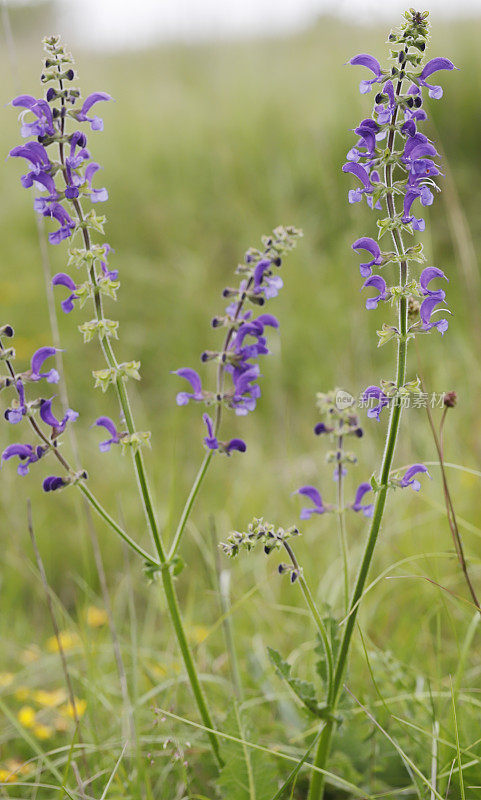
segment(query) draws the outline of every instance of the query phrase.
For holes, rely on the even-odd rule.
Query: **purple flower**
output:
[[[368,277],[361,288],[366,288],[373,287],[377,289],[379,293],[378,295],[372,298],[368,298],[366,301],[366,309],[371,310],[377,308],[378,304],[381,300],[385,301],[390,297],[389,293],[386,288],[386,281],[380,275],[373,275]]]
[[[447,331],[449,324],[445,317],[431,323],[431,317],[436,307],[439,303],[444,302],[445,296],[444,291],[440,290],[439,291],[431,294],[421,303],[420,310],[420,315],[423,330],[427,331],[435,327],[437,328],[442,335]],[[448,309],[445,308],[441,310],[449,313]]]
[[[87,167],[85,171],[85,178],[91,189],[90,195],[90,199],[92,203],[99,202],[103,202],[108,200],[108,192],[106,188],[98,189],[92,189],[92,182],[93,176],[98,169],[100,169],[100,165],[95,162],[91,162]]]
[[[368,409],[367,414],[368,418],[375,418],[379,421],[380,414],[383,408],[389,404],[389,397],[384,393],[380,387],[373,385],[364,390],[362,401],[366,401],[371,397],[376,399],[380,402],[374,407]]]
[[[191,400],[200,401],[204,400],[204,394],[202,390],[201,381],[200,377],[196,371],[189,368],[182,368],[171,372],[185,379],[192,385],[192,393],[184,392],[180,392],[177,394],[176,401],[178,406],[186,405]]]
[[[207,428],[207,435],[204,439],[204,442],[207,448],[213,450],[217,450],[219,444],[218,439],[214,436],[212,419],[210,417],[207,413],[203,413],[203,420]]]
[[[422,464],[415,464],[409,467],[400,481],[399,484],[403,489],[411,485],[414,491],[419,491],[421,487],[420,483],[414,476],[419,473],[426,473],[429,478],[432,479],[426,467]]]
[[[331,433],[333,429],[328,427],[322,422],[320,422],[316,424],[314,428],[314,432],[316,435],[320,435],[326,433]]]
[[[428,287],[429,283],[434,279],[439,278],[443,278],[449,282],[449,280],[442,270],[436,267],[428,267],[423,270],[420,276],[420,281],[419,281],[423,294],[429,296],[435,296],[439,297],[441,293],[444,299],[444,292],[441,290],[430,290]]]
[[[22,137],[27,138],[30,136],[37,136],[54,135],[55,131],[52,114],[49,104],[43,99],[37,99],[29,95],[20,95],[11,102],[14,107],[22,107],[26,109],[21,115],[22,120],[21,133]],[[28,123],[23,123],[23,116],[27,111],[31,111],[37,118],[34,122]]]
[[[1,463],[15,456],[19,458],[19,464],[17,468],[18,475],[25,476],[29,471],[29,465],[39,460],[45,453],[46,449],[40,446],[34,448],[28,444],[27,445],[16,443],[6,447],[2,453],[1,458]]]
[[[361,511],[367,518],[372,516],[374,504],[373,503],[367,504],[363,504],[362,501],[365,495],[370,491],[372,491],[371,483],[364,482],[359,485],[356,491],[354,502],[349,506],[353,511],[357,512]]]
[[[308,485],[300,488],[295,493],[309,498],[314,505],[314,508],[303,508],[300,513],[300,519],[309,519],[314,514],[322,514],[327,510],[323,503],[322,498],[318,490],[313,486]]]
[[[52,412],[52,402],[53,398],[47,400],[43,399],[40,404],[40,416],[43,422],[51,427],[52,427],[52,436],[56,437],[56,436],[61,434],[65,429],[68,422],[70,421],[74,421],[79,417],[78,413],[68,408],[62,420],[58,420]]]
[[[74,301],[78,299],[78,297],[75,293],[76,285],[72,278],[67,273],[57,273],[52,280],[52,286],[56,286],[60,285],[64,286],[70,290],[71,294],[64,300],[61,303],[62,310],[66,313],[70,313],[74,307]]]
[[[383,94],[387,95],[387,103],[376,105],[375,110],[377,114],[378,124],[383,125],[389,122],[396,108],[396,103],[394,89],[392,81],[388,80],[384,85],[382,92]]]
[[[38,349],[31,358],[31,369],[28,375],[28,379],[32,381],[37,381],[45,377],[48,383],[58,383],[59,377],[58,371],[52,368],[47,372],[41,372],[42,366],[47,359],[52,356],[58,351],[57,348],[45,346]]]
[[[104,452],[110,450],[111,445],[119,443],[120,437],[116,427],[113,421],[109,417],[103,416],[96,420],[94,424],[97,426],[104,427],[110,435],[110,438],[101,442],[99,445],[99,451]]]
[[[363,194],[371,194],[374,188],[371,182],[369,174],[366,169],[362,165],[355,163],[348,162],[342,166],[342,171],[346,173],[351,173],[360,180],[363,185],[363,188],[351,189],[348,195],[349,203],[356,203],[361,201]]]
[[[246,446],[245,442],[241,439],[237,438],[233,438],[227,443],[223,447],[223,452],[229,455],[234,451],[242,452],[246,452]]]
[[[234,369],[232,375],[234,386],[234,394],[230,404],[235,411],[236,415],[243,416],[254,410],[256,405],[256,401],[260,396],[261,392],[259,386],[252,384],[260,375],[260,371],[258,365],[245,365],[248,367],[238,368]]]
[[[4,412],[4,416],[7,421],[12,424],[16,424],[20,422],[25,415],[27,410],[25,399],[25,391],[24,386],[21,380],[17,380],[16,385],[19,398],[19,402],[18,405],[8,409]]]
[[[441,70],[451,70],[456,69],[453,63],[449,59],[442,57],[436,57],[438,58],[431,59],[424,67],[418,79],[421,86],[428,88],[430,97],[436,99],[442,98],[443,94],[443,90],[441,86],[431,85],[426,82],[426,78],[427,78],[434,73]]]
[[[49,234],[48,238],[51,244],[58,244],[63,240],[70,237],[75,227],[75,224],[65,209],[58,203],[52,203],[49,207],[45,208],[42,212],[44,216],[49,216],[56,219],[60,224],[61,227]]]
[[[204,442],[207,448],[214,451],[219,451],[229,456],[233,451],[246,452],[246,445],[244,441],[236,438],[231,440],[227,443],[220,442],[214,435],[213,422],[209,415],[206,412],[203,416],[203,420],[207,428],[207,435],[204,439]]]
[[[411,223],[414,230],[424,231],[425,227],[425,221],[421,218],[417,218],[410,214],[411,207],[414,201],[419,197],[423,206],[428,206],[432,204],[433,200],[433,194],[427,186],[421,186],[423,187],[408,190],[404,197],[402,222],[405,224]]]
[[[359,65],[367,67],[370,71],[374,73],[374,78],[367,80],[362,80],[360,83],[360,90],[361,94],[365,94],[371,91],[371,88],[373,84],[382,80],[382,71],[379,62],[373,57],[367,54],[360,54],[350,59],[348,63],[352,65]]]
[[[43,480],[43,490],[46,492],[54,491],[64,487],[68,485],[68,481],[66,481],[62,478],[58,476],[49,476]]]
[[[21,157],[26,159],[31,162],[34,172],[49,171],[51,168],[51,163],[48,157],[47,151],[43,145],[37,142],[32,141],[12,149],[9,154],[10,157]]]
[[[89,117],[87,115],[93,105],[100,101],[107,101],[112,99],[111,96],[104,92],[97,92],[89,95],[85,100],[80,111],[74,112],[73,113],[78,122],[82,122],[86,121],[90,123],[92,131],[103,131],[103,120],[97,116]]]
[[[360,272],[363,277],[369,277],[372,273],[372,267],[381,265],[383,261],[380,248],[377,242],[373,239],[369,237],[363,237],[356,240],[352,245],[352,249],[356,251],[359,250],[364,250],[370,253],[373,257],[371,261],[360,264]]]

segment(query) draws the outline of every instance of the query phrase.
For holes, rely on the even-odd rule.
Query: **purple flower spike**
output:
[[[72,278],[67,273],[57,273],[52,280],[52,286],[62,285],[69,289],[71,293],[67,299],[61,302],[61,306],[64,313],[70,313],[74,307],[74,301],[78,299],[77,295],[75,293],[76,285]]]
[[[213,421],[207,413],[203,413],[203,420],[207,428],[207,435],[204,439],[204,442],[207,448],[213,450],[217,450],[219,446],[219,443],[217,439],[214,435],[213,428]]]
[[[201,381],[200,377],[195,370],[188,368],[182,368],[171,373],[186,379],[191,384],[193,391],[192,393],[184,392],[178,393],[176,399],[177,405],[186,405],[190,400],[201,401],[205,398],[202,391]]]
[[[325,513],[326,509],[323,503],[322,498],[318,490],[313,486],[308,485],[300,488],[295,493],[308,497],[314,505],[314,508],[303,508],[300,513],[300,519],[309,519],[314,514],[320,514]]]
[[[48,383],[58,383],[59,377],[57,370],[52,369],[47,372],[41,372],[42,366],[46,360],[57,352],[57,348],[45,346],[47,347],[42,347],[35,352],[31,360],[31,371],[29,375],[29,380],[36,381],[45,378]]]
[[[103,120],[97,116],[89,117],[87,115],[92,106],[101,101],[108,101],[112,99],[111,96],[104,92],[97,92],[89,95],[85,100],[80,111],[75,114],[77,120],[81,122],[86,121],[90,123],[92,131],[103,131]]]
[[[414,476],[419,473],[425,473],[431,480],[431,477],[426,467],[422,464],[417,463],[408,468],[399,484],[403,489],[411,485],[414,491],[419,491],[421,487],[420,483]]]
[[[362,80],[360,83],[360,90],[361,94],[365,94],[371,91],[371,88],[374,83],[382,81],[382,71],[379,62],[373,57],[367,54],[360,54],[350,59],[348,63],[355,66],[358,65],[364,66],[374,73],[374,78],[367,80]]]
[[[356,512],[362,511],[363,515],[367,517],[371,517],[373,512],[374,505],[373,503],[367,504],[363,504],[362,501],[366,493],[372,490],[371,484],[366,482],[359,484],[357,489],[354,501],[350,506],[351,509]]]
[[[48,476],[43,482],[43,490],[46,492],[54,491],[64,487],[69,484],[65,480],[58,476]]]
[[[431,59],[424,67],[419,77],[419,84],[424,87],[428,88],[430,97],[434,99],[440,99],[443,95],[443,90],[441,86],[431,85],[426,82],[426,78],[427,78],[434,73],[441,70],[452,70],[457,68],[454,65],[449,59],[442,57],[436,57],[438,58]]]
[[[439,296],[441,291],[442,290],[436,290],[434,291],[429,289],[428,286],[431,281],[437,278],[442,278],[449,282],[449,280],[442,270],[438,268],[434,267],[428,267],[423,270],[420,276],[420,285],[424,295],[431,296]]]
[[[71,409],[68,408],[62,420],[58,420],[52,412],[52,399],[46,400],[41,400],[40,409],[40,416],[43,422],[51,427],[52,427],[53,435],[57,436],[65,430],[66,426],[69,421],[74,421],[78,418],[79,414]]]
[[[107,430],[110,435],[110,438],[104,441],[99,444],[99,451],[104,452],[110,450],[111,445],[119,443],[120,439],[117,429],[113,421],[108,417],[104,416],[97,419],[94,424],[97,426],[103,427]]]
[[[363,401],[367,401],[371,397],[380,401],[375,407],[368,409],[367,414],[368,418],[375,418],[379,421],[380,414],[383,408],[389,404],[389,399],[379,386],[371,385],[363,392]]]
[[[382,263],[382,257],[379,245],[375,240],[369,237],[363,237],[356,240],[352,245],[352,249],[356,251],[360,250],[364,250],[370,253],[373,257],[371,261],[360,264],[360,272],[363,277],[369,277],[372,273],[372,266],[380,266]]]
[[[372,298],[367,299],[366,304],[366,309],[371,310],[377,308],[378,304],[381,300],[385,301],[390,296],[386,289],[386,281],[381,276],[373,275],[368,277],[361,288],[366,288],[373,287],[378,290],[379,294]]]
[[[443,318],[433,322],[431,322],[431,317],[435,309],[435,306],[444,301],[445,297],[444,291],[440,290],[428,296],[422,303],[420,309],[420,316],[422,323],[423,330],[427,331],[435,327],[437,328],[442,335],[447,331],[449,324],[447,319]],[[444,308],[443,311],[450,313],[448,309]]]

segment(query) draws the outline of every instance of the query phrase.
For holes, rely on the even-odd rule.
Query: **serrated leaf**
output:
[[[226,740],[222,746],[222,753],[225,763],[221,770],[220,776],[217,781],[221,796],[229,800],[271,800],[274,788],[277,784],[277,774],[274,763],[270,763],[264,754],[239,743]],[[224,732],[241,739],[249,740],[249,726],[246,717],[246,712],[241,709],[235,700],[234,707],[227,717],[222,727]]]
[[[318,701],[316,694],[316,689],[312,683],[296,678],[291,675],[291,665],[283,659],[279,652],[271,648],[268,648],[268,655],[275,668],[278,675],[285,680],[297,697],[310,712],[316,716],[320,716],[323,711],[323,708]]]
[[[330,610],[322,617],[328,634],[331,645],[334,664],[336,659],[340,644],[340,632],[338,620],[332,614]],[[318,636],[318,642],[315,649],[318,658],[316,662],[316,670],[327,691],[327,683],[328,677],[327,664],[324,647],[322,640]]]

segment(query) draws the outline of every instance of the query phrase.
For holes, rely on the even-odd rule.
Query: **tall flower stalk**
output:
[[[426,267],[418,280],[409,277],[409,265],[425,262],[421,244],[405,247],[402,235],[424,230],[424,220],[413,215],[410,209],[417,198],[426,207],[433,202],[433,190],[439,191],[433,178],[441,173],[434,159],[439,157],[434,146],[425,135],[417,131],[418,124],[426,119],[422,91],[426,87],[431,98],[442,98],[442,87],[429,84],[427,79],[435,72],[455,68],[447,58],[435,58],[421,66],[428,36],[427,11],[421,14],[410,9],[400,29],[389,36],[394,64],[388,72],[371,55],[361,54],[351,59],[350,64],[367,67],[375,77],[361,82],[360,91],[365,94],[378,83],[373,114],[354,130],[360,139],[349,152],[343,171],[352,174],[361,181],[361,188],[349,191],[349,202],[359,202],[365,195],[370,208],[387,210],[387,216],[378,221],[378,240],[390,232],[395,251],[383,252],[376,240],[364,236],[352,245],[355,250],[365,250],[373,256],[370,262],[361,264],[361,273],[366,279],[364,287],[377,289],[378,295],[366,303],[370,310],[390,300],[397,307],[398,325],[384,324],[379,332],[379,346],[394,340],[398,349],[395,381],[382,381],[380,386],[367,387],[365,399],[376,397],[377,405],[369,414],[378,418],[384,406],[390,406],[390,416],[383,457],[378,475],[371,480],[376,496],[371,523],[341,640],[335,666],[331,696],[331,717],[324,722],[315,759],[317,768],[326,769],[335,724],[335,714],[342,687],[360,602],[362,598],[380,529],[389,488],[396,485],[420,488],[415,475],[427,469],[421,465],[414,465],[400,481],[392,480],[391,473],[404,398],[419,391],[419,380],[407,381],[407,343],[417,334],[437,329],[443,334],[449,325],[444,317],[432,319],[437,307],[445,300],[445,291],[429,289],[430,280],[446,277],[439,268]],[[372,274],[372,266],[383,267],[389,263],[398,264],[399,284],[389,288],[384,277]],[[308,800],[320,800],[324,794],[324,776],[318,772],[312,772]],[[396,209],[396,196],[402,200],[402,211]],[[386,138],[386,148],[381,144]]]
[[[75,484],[105,522],[144,560],[147,574],[152,578],[160,573],[167,604],[191,687],[218,766],[222,766],[219,744],[182,621],[174,580],[183,565],[176,553],[198,490],[214,453],[230,456],[233,451],[245,452],[246,444],[238,438],[224,443],[218,439],[223,406],[232,407],[239,416],[253,410],[260,393],[257,383],[259,368],[252,360],[269,352],[263,334],[266,327],[279,327],[276,318],[267,313],[252,319],[252,312],[243,307],[249,302],[260,307],[283,287],[277,272],[283,254],[292,248],[301,232],[293,228],[280,228],[263,240],[264,250],[250,249],[238,271],[242,276],[239,287],[223,291],[231,301],[224,314],[213,321],[213,326],[227,330],[221,351],[203,353],[202,361],[217,360],[216,392],[203,392],[197,372],[186,368],[176,373],[190,381],[193,393],[179,392],[177,402],[182,406],[191,399],[204,401],[215,409],[215,419],[204,413],[206,455],[183,510],[169,553],[161,536],[141,450],[150,444],[150,432],[137,430],[127,390],[128,380],[140,380],[140,361],[118,362],[112,342],[118,338],[118,322],[104,316],[104,301],[115,300],[119,286],[118,271],[109,267],[110,245],[94,241],[98,235],[103,236],[105,219],[93,210],[84,211],[83,200],[98,203],[108,200],[108,190],[92,186],[100,165],[91,160],[86,134],[77,126],[88,124],[93,131],[103,130],[103,121],[91,111],[98,103],[112,100],[104,91],[91,94],[81,103],[79,89],[71,85],[75,78],[72,58],[64,49],[58,37],[52,36],[44,41],[47,56],[41,81],[49,85],[45,99],[20,94],[11,103],[21,111],[21,134],[28,142],[11,150],[10,156],[26,159],[30,170],[21,178],[22,186],[42,192],[33,202],[37,212],[59,224],[48,236],[50,243],[55,245],[79,235],[82,246],[69,249],[68,267],[85,270],[83,283],[66,272],[57,273],[52,280],[53,286],[68,292],[60,305],[67,315],[90,300],[95,317],[78,326],[85,342],[98,339],[107,367],[94,371],[95,386],[105,392],[113,386],[120,406],[121,425],[102,415],[94,423],[109,435],[98,445],[102,453],[118,447],[131,452],[139,492],[156,556],[152,556],[116,523],[88,487],[86,470],[75,471],[60,451],[60,436],[79,414],[68,408],[62,420],[56,418],[51,398],[26,399],[26,385],[43,381],[56,384],[59,378],[55,369],[44,370],[44,363],[57,352],[54,347],[42,347],[33,355],[29,371],[19,374],[13,363],[14,351],[0,343],[0,354],[8,373],[0,388],[13,388],[16,394],[4,417],[12,424],[27,420],[40,443],[36,445],[16,443],[4,449],[1,461],[19,458],[18,473],[24,476],[32,465],[52,452],[63,469],[63,475],[50,475],[42,482],[45,492],[53,492]],[[7,325],[0,330],[0,335],[13,336],[13,330]],[[232,389],[225,388],[227,372],[232,376]],[[69,131],[67,123],[74,121],[76,130]],[[59,156],[50,157],[51,147]]]

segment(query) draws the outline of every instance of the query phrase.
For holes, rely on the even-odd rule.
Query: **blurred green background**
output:
[[[131,387],[139,429],[151,429],[153,448],[146,456],[164,533],[167,541],[203,454],[200,407],[176,408],[174,395],[184,385],[169,371],[182,366],[198,367],[201,350],[217,347],[209,319],[223,308],[221,294],[245,250],[278,224],[301,226],[305,237],[282,267],[285,289],[268,309],[280,318],[280,334],[270,334],[273,355],[262,363],[262,397],[255,414],[246,419],[225,415],[224,437],[241,436],[249,443],[246,456],[214,461],[182,548],[188,567],[179,579],[179,591],[194,640],[210,633],[198,649],[202,670],[216,675],[211,691],[222,717],[228,676],[213,577],[214,555],[208,526],[212,515],[220,539],[258,514],[286,526],[298,519],[299,503],[290,494],[303,483],[315,483],[328,503],[336,493],[322,443],[311,434],[316,421],[315,394],[339,385],[354,394],[393,374],[394,348],[376,349],[376,330],[390,316],[388,308],[365,312],[357,259],[349,247],[357,236],[373,235],[376,220],[365,205],[348,206],[346,193],[353,183],[339,171],[354,137],[350,131],[370,111],[372,98],[359,95],[360,70],[343,66],[351,55],[364,51],[384,59],[386,26],[359,29],[326,17],[306,32],[282,38],[210,44],[164,45],[147,51],[113,54],[74,52],[83,94],[107,90],[116,101],[101,108],[106,130],[89,134],[90,153],[104,168],[97,181],[109,189],[107,239],[116,250],[110,264],[121,271],[120,303],[108,307],[108,316],[120,320],[119,358],[142,361],[142,384]],[[449,274],[448,301],[453,314],[447,335],[419,337],[410,354],[410,374],[422,374],[429,392],[458,391],[459,405],[447,416],[446,460],[477,470],[480,463],[480,278],[476,252],[481,241],[480,77],[481,20],[437,24],[435,18],[430,54],[450,57],[461,71],[442,74],[444,99],[426,103],[430,121],[423,129],[444,153],[442,193],[425,213],[427,224],[422,240],[430,263]],[[103,604],[80,500],[72,489],[51,497],[42,494],[43,464],[21,480],[9,462],[1,475],[0,666],[30,688],[61,683],[60,668],[44,647],[52,632],[33,558],[26,523],[26,500],[30,497],[38,541],[63,627],[80,631],[83,646],[72,654],[75,679],[91,707],[103,697],[88,722],[100,741],[119,736],[114,710],[120,696],[107,631],[85,627],[84,608]],[[434,465],[418,496],[408,491],[391,495],[372,575],[387,573],[366,599],[360,623],[388,696],[422,686],[449,693],[449,674],[455,674],[471,614],[444,513],[439,470]],[[275,575],[277,564],[258,553],[232,564],[234,616],[239,656],[251,697],[266,697],[253,738],[295,745],[299,714],[269,707],[268,697],[283,690],[265,658],[267,644],[291,656],[301,673],[310,666],[312,634],[295,587]],[[29,195],[20,186],[21,165],[12,160],[4,164],[0,191],[1,321],[14,325],[18,366],[26,365],[34,348],[52,342],[37,227]],[[101,414],[117,415],[114,397],[93,390],[91,370],[104,366],[96,344],[83,345],[77,328],[89,311],[58,317],[70,403],[81,414],[76,426],[82,459],[94,490],[145,546],[149,544],[128,458],[98,454],[99,434],[89,426]],[[132,690],[136,696],[156,687],[154,664],[167,675],[178,657],[161,601],[110,531],[95,521]],[[40,93],[41,35],[49,33],[44,8],[38,19],[33,9],[10,14],[16,53],[1,47],[2,109],[0,151],[6,154],[19,140],[16,112],[6,104],[17,93]],[[341,613],[342,582],[336,531],[331,518],[314,518],[304,529],[297,552],[318,598]],[[474,582],[481,583],[480,477],[451,467],[449,476]],[[338,749],[339,771],[374,788],[376,779],[400,786],[407,776],[391,754],[378,761],[370,784],[366,776],[371,756],[367,726],[351,740],[343,728]],[[395,465],[437,460],[423,409],[405,413]],[[387,419],[365,422],[365,437],[355,445],[361,462],[348,476],[347,496],[378,467]],[[466,695],[460,714],[465,745],[478,737],[470,691],[479,681],[480,653],[476,638],[465,675]],[[380,700],[358,636],[350,682],[364,700]],[[183,682],[172,681],[156,698],[160,704],[196,718]],[[348,521],[353,576],[366,530],[365,520],[352,515]],[[0,759],[17,749],[25,759],[30,749],[6,720]],[[51,272],[65,270],[66,247],[47,248]],[[400,727],[412,750],[426,760],[430,745]],[[20,665],[27,644],[41,648],[34,669]],[[18,430],[3,425],[1,446],[18,439]],[[18,704],[11,687],[4,691],[4,701],[14,714]],[[145,726],[153,723],[148,702],[140,709]],[[388,650],[395,664],[396,682],[383,660]],[[214,378],[208,364],[201,369],[206,383]],[[300,609],[298,614],[280,609],[288,605]],[[449,715],[449,698],[440,712]]]

